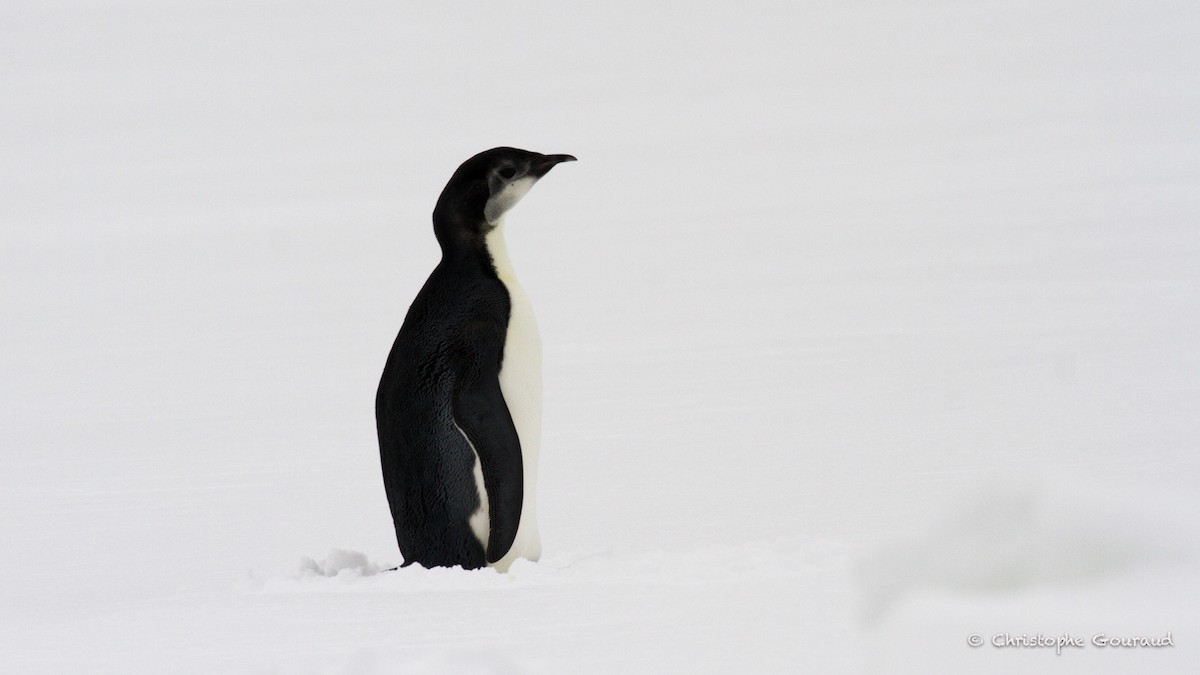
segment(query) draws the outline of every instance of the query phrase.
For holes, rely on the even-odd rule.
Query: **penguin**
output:
[[[433,212],[433,228],[443,256],[412,303],[387,358],[376,395],[376,419],[383,481],[404,566],[481,568],[489,565],[503,572],[519,557],[536,561],[542,553],[534,507],[542,408],[541,341],[531,304],[513,272],[504,238],[504,215],[554,166],[577,159],[565,154],[546,155],[509,147],[499,147],[477,154],[460,165],[442,191]]]

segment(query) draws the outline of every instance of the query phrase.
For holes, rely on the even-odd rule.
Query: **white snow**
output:
[[[337,549],[331,549],[328,554],[319,562],[307,556],[301,558],[298,568],[299,573],[306,576],[315,575],[330,577],[373,575],[380,571],[379,566],[369,562],[366,555],[360,552]]]
[[[1200,522],[1200,12],[1187,2],[630,3],[186,3],[11,0],[0,6],[0,543],[0,671],[22,673],[1190,672],[1198,661]],[[542,561],[516,561],[509,572],[401,568],[381,485],[373,420],[374,386],[407,306],[438,258],[429,218],[439,190],[462,159],[499,144],[580,158],[546,177],[510,216],[507,244],[538,316],[544,344],[545,409],[538,498]],[[1170,631],[1173,648],[994,648],[993,635],[1162,636]]]

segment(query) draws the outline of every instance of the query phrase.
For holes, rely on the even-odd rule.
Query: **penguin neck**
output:
[[[504,234],[505,226],[504,219],[500,218],[485,236],[485,246],[492,261],[493,268],[501,281],[508,287],[519,287],[508,252]]]
[[[453,267],[464,266],[490,272],[493,265],[486,238],[487,225],[483,218],[471,219],[463,217],[449,209],[443,209],[440,204],[434,215],[434,231],[442,251],[442,265]]]

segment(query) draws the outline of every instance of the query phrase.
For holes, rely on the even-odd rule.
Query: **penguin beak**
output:
[[[565,154],[557,154],[553,155],[544,155],[533,161],[530,172],[539,179],[550,171],[554,166],[560,163],[572,161],[577,161],[574,156]]]

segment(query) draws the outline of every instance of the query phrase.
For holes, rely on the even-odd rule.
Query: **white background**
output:
[[[1200,14],[1192,2],[622,3],[273,3],[7,2],[0,10],[0,664],[4,672],[531,672],[1182,672],[1200,661],[1197,578],[1200,393]],[[538,314],[545,344],[546,405],[539,502],[545,557],[508,574],[414,569],[376,574],[399,562],[379,473],[373,414],[374,385],[408,304],[438,259],[428,215],[443,184],[462,159],[497,144],[578,156],[545,178],[507,220],[513,261]],[[1157,650],[969,648],[969,634],[1162,636],[1170,630],[1176,646]]]

